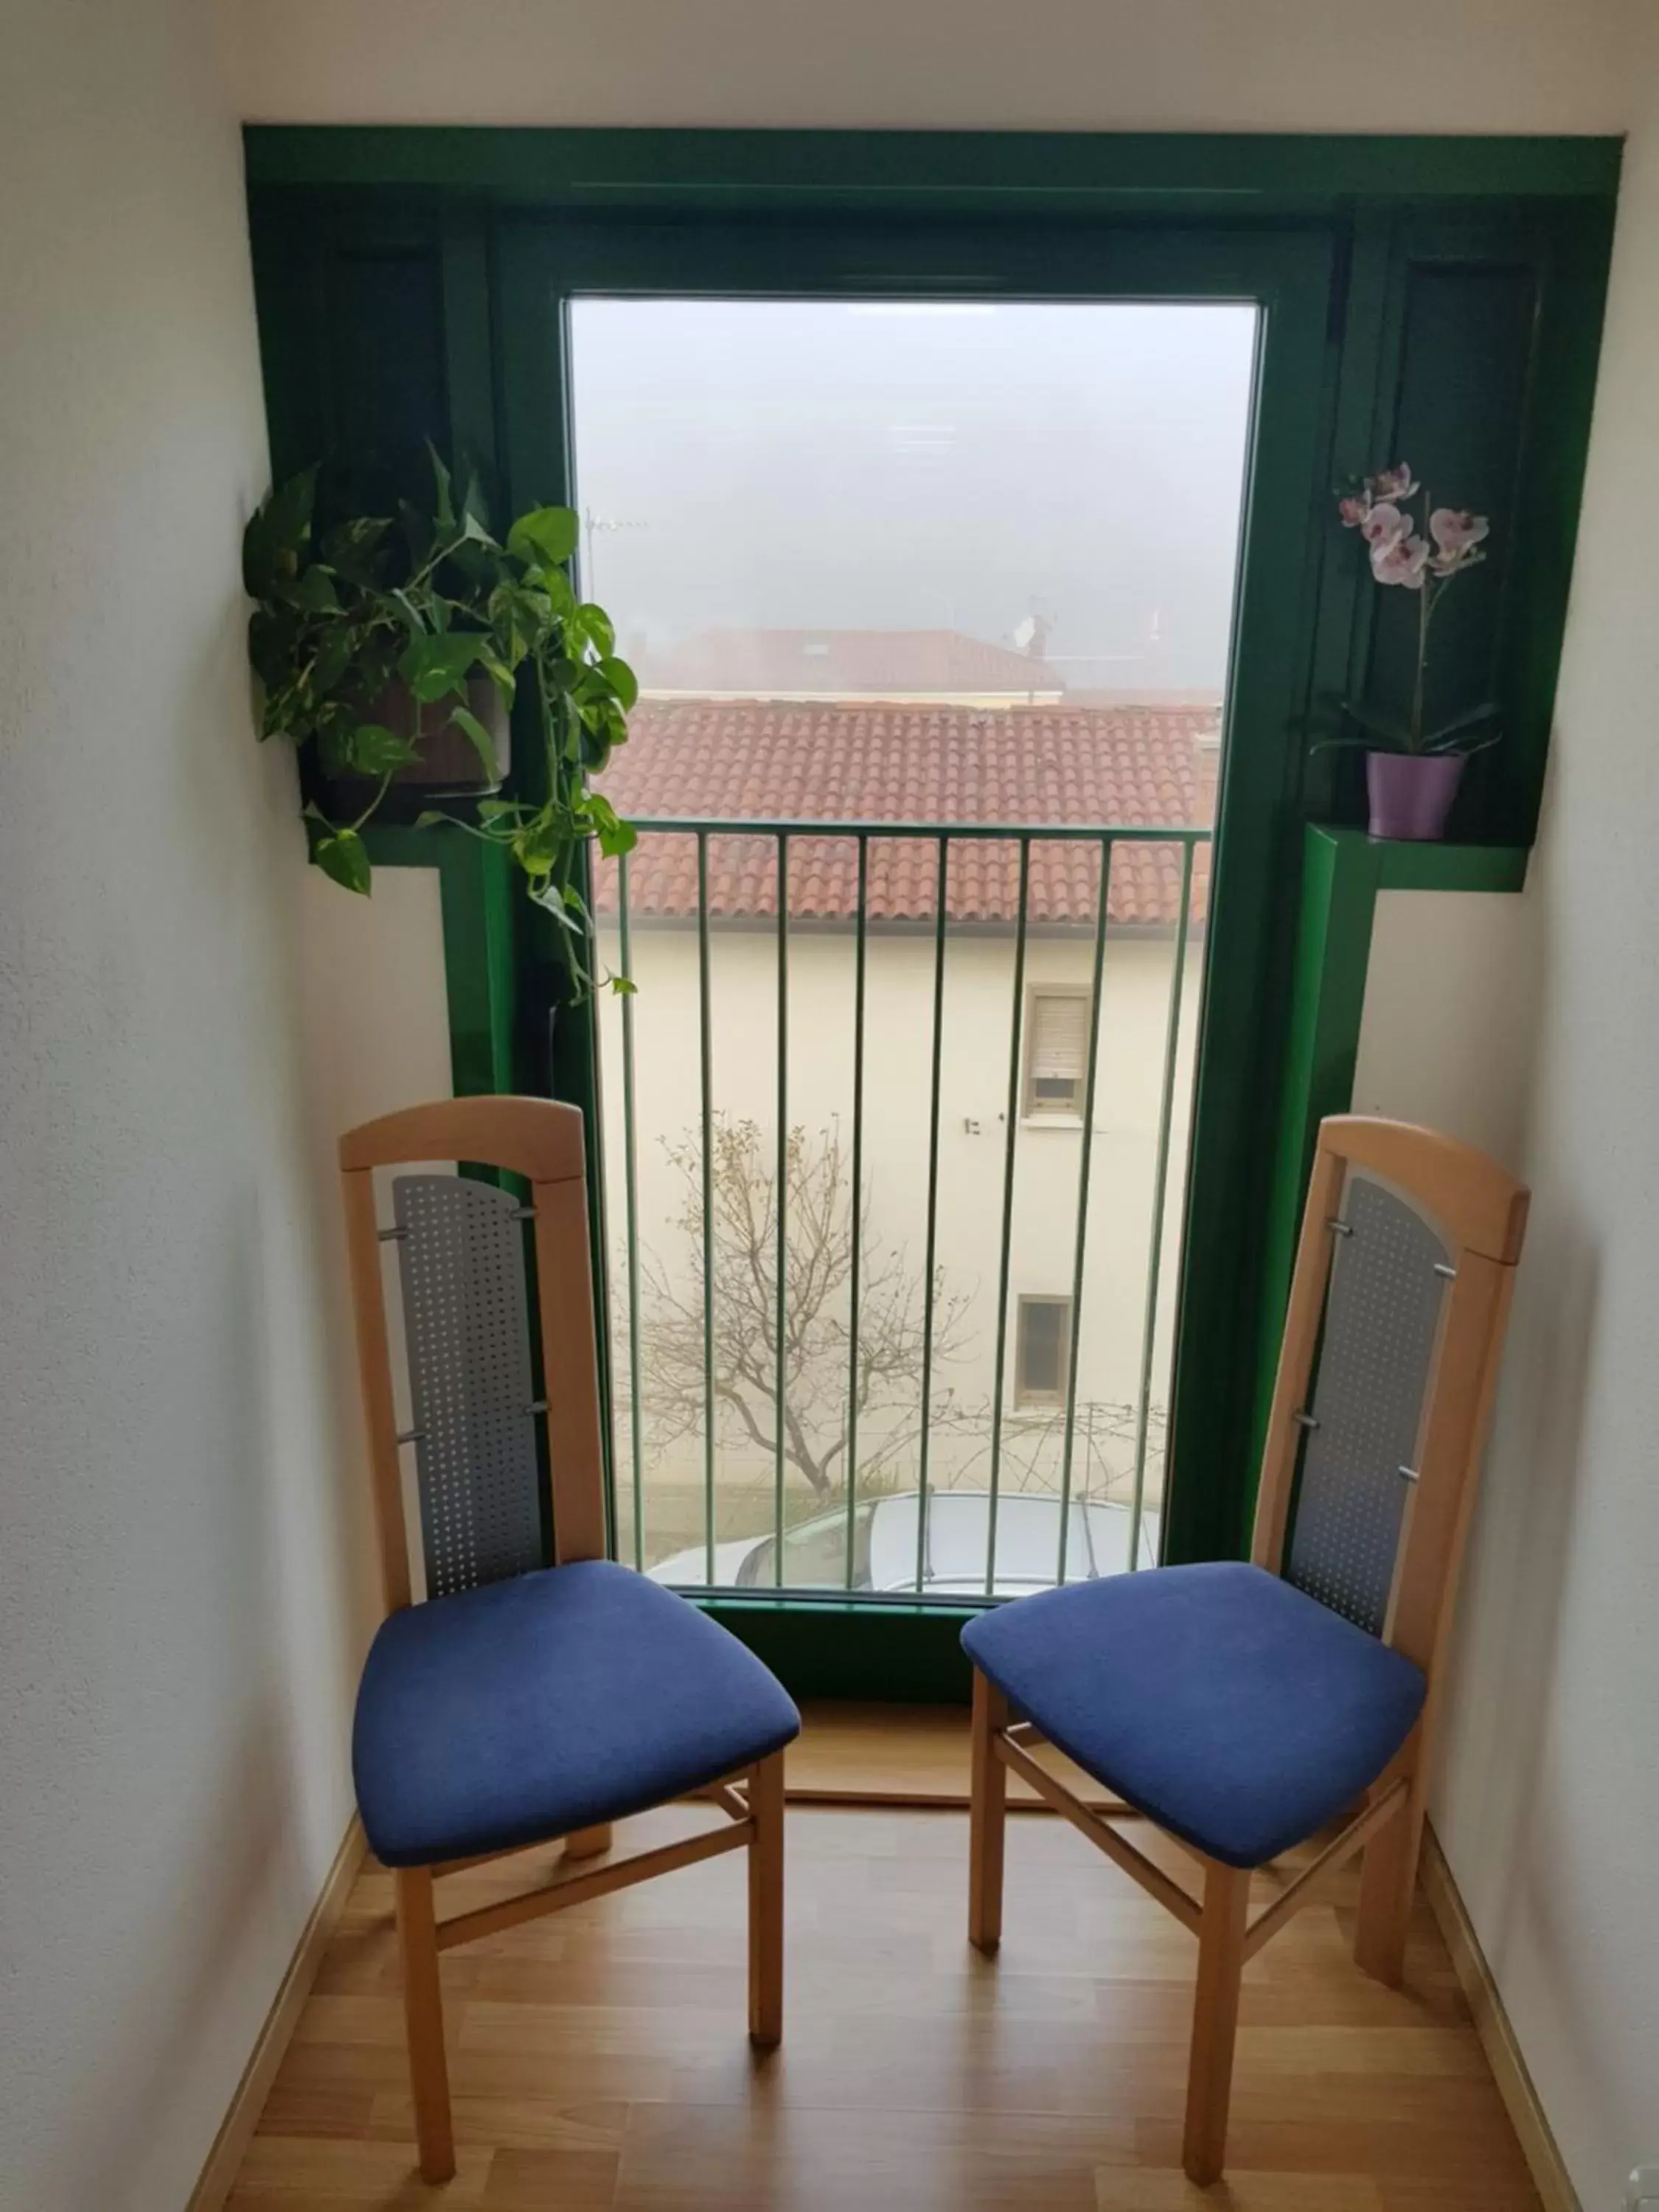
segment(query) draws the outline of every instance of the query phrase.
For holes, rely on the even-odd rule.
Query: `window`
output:
[[[1028,1115],[1059,1115],[1080,1119],[1083,1110],[1087,1076],[1090,1000],[1080,989],[1034,989],[1029,999],[1025,1048],[1025,1111]]]
[[[1035,1407],[1058,1403],[1064,1398],[1070,1346],[1071,1302],[1069,1298],[1021,1296],[1018,1300],[1016,1353],[1015,1406]]]

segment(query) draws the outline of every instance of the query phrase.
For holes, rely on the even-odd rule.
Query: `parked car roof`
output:
[[[927,1543],[923,1564],[922,1592],[934,1595],[985,1595],[991,1498],[988,1492],[933,1492],[927,1503]],[[997,1500],[997,1538],[993,1595],[1012,1595],[1053,1586],[1058,1578],[1060,1507],[1055,1498],[1015,1493]],[[855,1586],[878,1593],[896,1594],[916,1588],[918,1493],[911,1491],[872,1501],[856,1551],[865,1569]],[[1073,1503],[1067,1511],[1066,1579],[1071,1583],[1128,1569],[1131,1509],[1123,1504],[1090,1500]],[[765,1531],[750,1539],[724,1540],[714,1550],[717,1586],[774,1583],[769,1555],[774,1538]],[[843,1587],[839,1577],[789,1580],[787,1547],[804,1551],[818,1531],[831,1536],[830,1553],[839,1561],[844,1508],[795,1524],[786,1534],[785,1587]],[[660,1561],[649,1570],[653,1578],[672,1584],[701,1588],[708,1579],[707,1554],[697,1546]],[[1158,1561],[1158,1515],[1149,1509],[1141,1516],[1139,1565],[1152,1566]]]

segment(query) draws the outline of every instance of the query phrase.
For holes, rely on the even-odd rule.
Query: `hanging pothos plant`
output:
[[[243,541],[244,586],[256,604],[249,628],[249,656],[264,691],[260,736],[312,744],[325,783],[366,790],[368,802],[350,819],[335,820],[314,800],[305,809],[312,860],[346,890],[368,894],[373,871],[363,834],[399,772],[416,769],[435,724],[460,732],[478,754],[484,786],[499,785],[495,739],[479,708],[500,701],[501,726],[516,698],[529,695],[543,744],[546,797],[538,802],[484,796],[470,818],[423,812],[417,827],[443,821],[512,854],[533,901],[555,919],[577,994],[591,987],[592,921],[576,878],[577,854],[590,840],[611,857],[631,849],[635,832],[587,782],[628,735],[626,716],[639,690],[632,669],[616,655],[614,625],[601,607],[578,599],[566,569],[578,541],[579,518],[567,507],[540,507],[519,517],[500,543],[489,531],[475,485],[455,498],[448,471],[434,453],[434,514],[404,502],[398,517],[352,517],[322,530],[313,545],[314,468],[272,490],[247,525]],[[614,990],[632,990],[627,978],[611,976]]]

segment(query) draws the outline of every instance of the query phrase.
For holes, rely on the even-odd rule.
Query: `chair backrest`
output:
[[[387,1240],[398,1246],[413,1421],[428,1589],[434,1596],[540,1565],[543,1554],[534,1421],[544,1418],[555,1561],[604,1556],[605,1517],[581,1114],[574,1107],[525,1097],[448,1100],[389,1115],[347,1132],[339,1145],[353,1298],[384,1594],[388,1612],[409,1605],[412,1592],[382,1255]],[[394,1182],[395,1222],[383,1229],[377,1215],[374,1172],[377,1168],[455,1161],[507,1170],[530,1185],[526,1206],[502,1188],[447,1174],[410,1175]],[[521,1221],[532,1221],[545,1406],[532,1400]]]
[[[1320,1126],[1264,1452],[1252,1557],[1432,1672],[1442,1655],[1495,1383],[1529,1198],[1525,1188],[1482,1153],[1431,1131],[1370,1116],[1331,1116]]]

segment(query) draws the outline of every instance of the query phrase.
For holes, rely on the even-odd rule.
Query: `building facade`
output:
[[[706,836],[708,1012],[717,1534],[770,1527],[775,1504],[780,1126],[788,1133],[782,1245],[786,1486],[792,1516],[841,1505],[846,1497],[848,1409],[857,1389],[859,1494],[915,1487],[926,1420],[929,1486],[984,1489],[996,1431],[999,1488],[1127,1500],[1139,1465],[1147,1504],[1158,1502],[1207,881],[1207,846],[1194,842],[1184,943],[1179,945],[1182,846],[1122,841],[1112,848],[1100,986],[1085,1237],[1078,1261],[1100,873],[1099,837],[1030,841],[1022,954],[1017,838],[948,840],[943,968],[938,963],[938,837],[869,836],[863,890],[863,1099],[854,1200],[859,840],[798,827],[787,836],[781,1091],[778,832],[740,828]],[[603,1000],[601,1037],[619,1494],[629,1501],[637,1419],[646,1561],[700,1540],[707,1470],[702,1106],[703,1027],[697,837],[658,822],[1204,828],[1214,805],[1217,707],[645,698],[605,787],[641,829],[626,879],[629,997]],[[623,879],[608,866],[598,883],[602,957],[623,969]],[[854,1370],[851,1309],[854,1221],[861,1296]],[[930,1167],[933,1194],[933,1323],[927,1317]],[[631,1130],[623,1067],[625,1022],[632,1025]],[[1155,1217],[1160,1254],[1155,1305],[1147,1304]],[[936,993],[939,1012],[937,1145],[933,1139]]]

